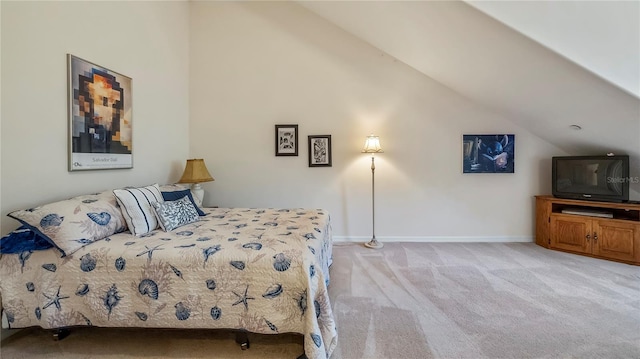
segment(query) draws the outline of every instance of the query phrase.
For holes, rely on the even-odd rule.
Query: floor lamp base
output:
[[[365,246],[369,248],[375,249],[379,249],[383,248],[383,243],[378,241],[374,238],[373,238],[368,242],[364,243]]]

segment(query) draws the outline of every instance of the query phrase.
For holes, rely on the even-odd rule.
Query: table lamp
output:
[[[214,181],[214,179],[207,170],[205,163],[203,159],[188,159],[186,165],[184,172],[178,183],[189,183],[193,184],[191,190],[197,205],[202,206],[204,195],[204,191],[200,184],[200,183]]]

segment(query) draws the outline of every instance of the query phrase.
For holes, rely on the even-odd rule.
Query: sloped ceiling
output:
[[[466,0],[468,4],[585,68],[636,96],[640,98],[640,1],[622,1],[618,0],[596,1],[573,0],[569,1],[488,1]]]
[[[393,1],[335,2],[299,2],[304,7],[457,92],[503,115],[570,154],[603,154],[607,153],[630,154],[632,161],[631,176],[640,176],[640,98],[581,66],[489,16],[464,2],[452,1],[397,2]],[[580,125],[583,130],[573,130],[570,125]],[[638,187],[632,185],[637,195]]]

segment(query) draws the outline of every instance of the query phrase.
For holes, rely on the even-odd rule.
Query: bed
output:
[[[298,333],[304,336],[305,355],[309,358],[328,358],[337,344],[337,333],[327,290],[332,254],[330,215],[324,210],[306,209],[203,208],[204,215],[197,221],[166,232],[158,229],[136,236],[127,231],[87,243],[62,257],[55,248],[4,255],[0,259],[0,291],[4,316],[10,328],[37,326],[48,329],[78,326],[231,329],[265,334]]]

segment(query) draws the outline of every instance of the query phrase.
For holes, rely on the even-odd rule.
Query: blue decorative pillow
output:
[[[26,226],[22,226],[10,233],[0,239],[0,253],[5,254],[15,254],[30,251],[45,250],[54,247],[46,238],[41,236],[27,227]]]
[[[199,215],[196,209],[187,196],[185,196],[178,200],[174,201],[156,202],[152,203],[152,207],[158,219],[159,224],[164,231],[170,231],[181,226],[198,221]]]
[[[161,188],[164,201],[174,201],[182,198],[186,196],[192,203],[199,215],[200,216],[204,216],[206,215],[196,204],[189,189],[181,189],[169,191],[164,191],[162,186]]]
[[[19,221],[28,228],[47,239],[65,255],[69,255],[89,244],[107,237],[113,234],[126,230],[126,224],[121,211],[112,192],[106,191],[99,193],[80,196],[57,202],[47,204],[34,208],[12,212],[7,215]]]

